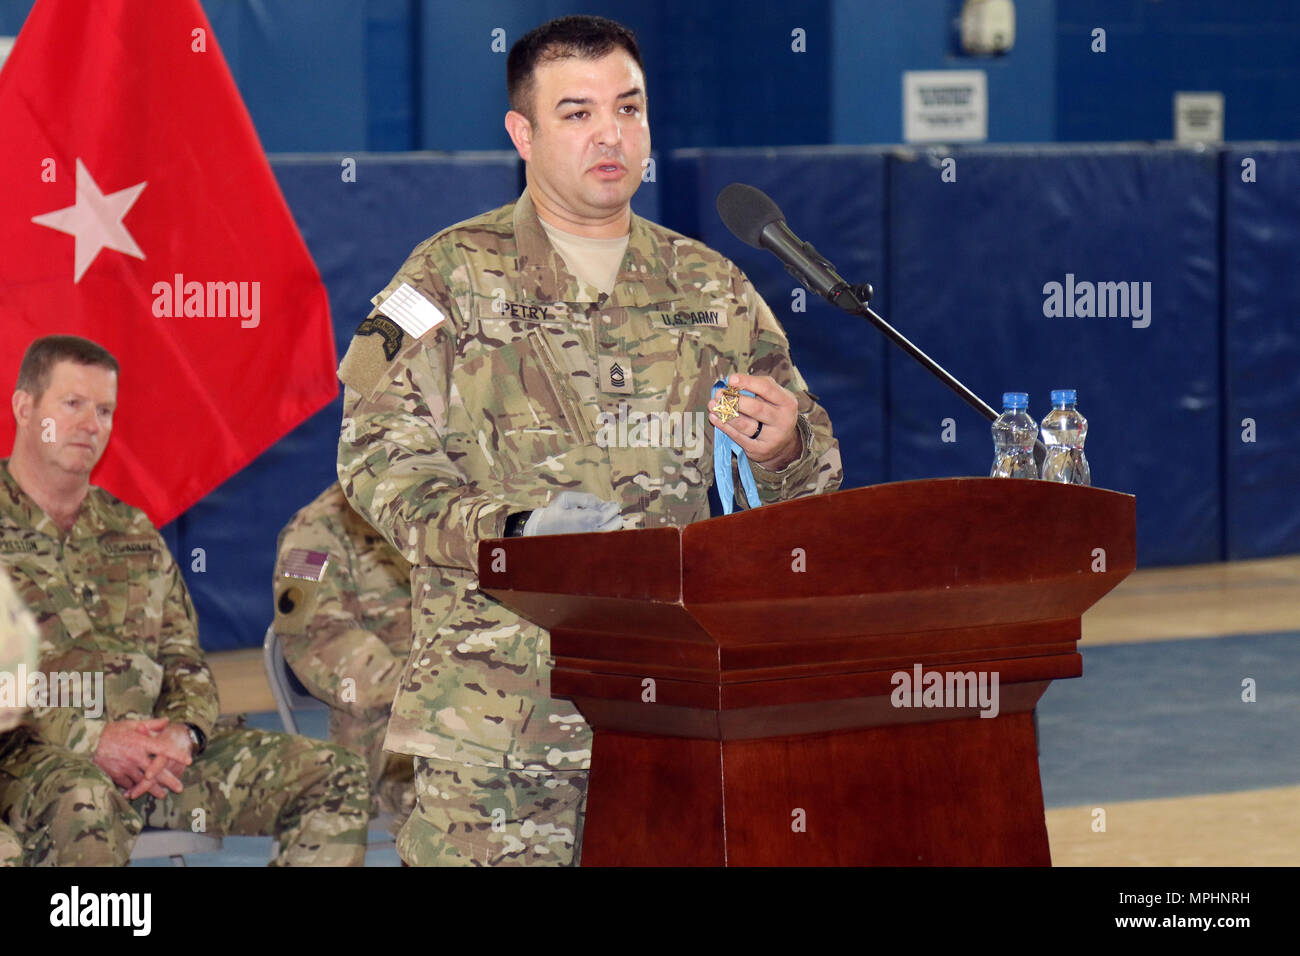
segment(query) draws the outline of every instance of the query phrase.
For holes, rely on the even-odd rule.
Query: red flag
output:
[[[242,101],[198,0],[37,0],[0,75],[0,392],[8,397],[23,351],[33,338],[54,333],[80,334],[107,347],[122,364],[115,431],[93,481],[147,512],[159,526],[179,514],[336,395],[335,354],[326,292],[274,178]],[[13,419],[0,414],[0,456],[12,447]]]

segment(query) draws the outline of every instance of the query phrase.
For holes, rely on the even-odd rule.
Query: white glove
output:
[[[618,503],[605,501],[589,493],[573,491],[564,491],[544,507],[531,512],[523,527],[522,535],[527,536],[597,532],[617,530],[623,528]]]

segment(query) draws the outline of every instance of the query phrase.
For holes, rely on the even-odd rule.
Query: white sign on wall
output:
[[[1176,142],[1222,142],[1224,127],[1224,95],[1220,92],[1174,92],[1175,138]]]
[[[0,69],[2,69],[16,41],[16,37],[12,36],[0,36]]]
[[[964,70],[960,71],[904,71],[903,77],[904,142],[977,142],[987,140],[987,80],[985,70]]]

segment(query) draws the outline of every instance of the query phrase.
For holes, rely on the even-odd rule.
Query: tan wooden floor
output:
[[[1046,814],[1053,863],[1060,866],[1185,866],[1300,865],[1300,786],[1106,804],[1106,831],[1093,832],[1094,806],[1051,809]],[[1300,630],[1300,556],[1285,558],[1137,571],[1083,616],[1083,646]],[[210,654],[224,713],[275,710],[259,648]]]
[[[1300,785],[1259,790],[1049,809],[1046,818],[1052,861],[1054,866],[1300,866]],[[1093,831],[1097,808],[1104,810],[1105,832]]]
[[[222,714],[265,711],[274,711],[276,707],[264,670],[262,649],[260,647],[213,653],[207,656],[217,684]]]
[[[1046,814],[1053,864],[1062,866],[1300,866],[1300,786],[1101,805],[1106,812],[1106,832],[1093,832],[1094,806],[1050,809]],[[1137,571],[1083,616],[1083,645],[1088,646],[1300,630],[1300,556],[1284,558]]]
[[[1082,634],[1084,646],[1300,630],[1300,555],[1282,558],[1135,571],[1083,616]]]

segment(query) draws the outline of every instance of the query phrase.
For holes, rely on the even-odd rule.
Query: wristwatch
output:
[[[523,532],[524,526],[528,519],[532,515],[532,511],[511,513],[506,520],[503,537],[510,537],[523,536]]]
[[[194,756],[202,754],[206,747],[207,740],[206,735],[197,725],[190,723],[186,723],[194,749]]]

